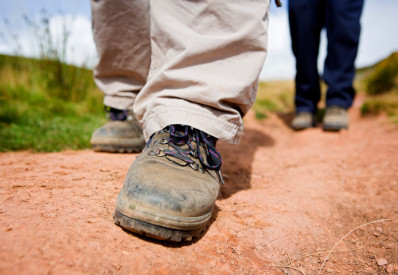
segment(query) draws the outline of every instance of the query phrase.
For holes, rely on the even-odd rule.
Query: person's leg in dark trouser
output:
[[[321,30],[324,25],[325,15],[325,6],[323,1],[315,0],[291,0],[289,3],[289,19],[290,31],[292,42],[292,49],[296,59],[295,97],[296,117],[291,126],[297,130],[311,127],[314,123],[314,115],[317,111],[317,105],[320,99],[320,86],[317,65]]]
[[[340,1],[328,0],[326,8],[326,28],[328,41],[327,56],[325,63],[323,77],[328,86],[326,102],[326,106],[339,106],[347,109],[351,107],[355,94],[353,86],[353,81],[355,74],[355,61],[358,49],[360,32],[360,18],[364,0],[358,0]]]
[[[355,91],[353,87],[353,81],[355,74],[355,61],[358,49],[360,32],[360,21],[364,0],[354,0],[344,1],[326,0],[326,18],[325,23],[328,41],[327,56],[324,67],[323,77],[328,87],[326,102],[327,109],[324,121],[324,130],[339,130],[342,128],[348,128],[348,116],[346,111],[352,104],[355,95]]]

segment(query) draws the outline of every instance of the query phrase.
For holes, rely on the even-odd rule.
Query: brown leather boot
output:
[[[212,215],[214,204],[219,192],[219,184],[222,180],[220,171],[221,157],[214,145],[216,139],[203,132],[187,126],[172,125],[154,134],[140,156],[134,161],[129,170],[123,186],[118,196],[114,216],[115,223],[127,230],[162,240],[179,241],[189,241],[194,237],[200,234],[205,228]]]
[[[291,127],[295,130],[301,130],[309,128],[317,126],[316,125],[316,120],[314,114],[313,114],[310,112],[298,112],[295,116],[291,124]]]
[[[134,152],[136,153],[141,152],[145,145],[142,129],[135,117],[132,111],[124,111],[111,108],[109,111],[110,120],[104,125],[94,131],[90,142],[94,151],[110,152],[115,153],[130,153]]]
[[[325,115],[323,121],[323,130],[326,131],[338,131],[342,129],[348,129],[348,125],[349,121],[348,113],[346,109],[342,107],[336,106],[326,107]]]

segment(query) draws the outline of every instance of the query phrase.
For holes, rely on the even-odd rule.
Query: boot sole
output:
[[[291,126],[292,129],[296,131],[299,131],[312,128],[316,127],[316,124],[312,124],[314,125],[305,125],[295,126]]]
[[[330,131],[335,132],[339,131],[343,129],[348,130],[348,126],[334,125],[324,125],[323,127],[323,131]]]
[[[311,123],[313,124],[307,124],[295,125],[291,125],[291,128],[296,131],[299,131],[307,129],[314,128],[317,126],[316,123]]]
[[[92,149],[97,152],[101,152],[120,153],[140,153],[143,149],[145,147],[145,143],[144,145],[132,146],[120,146],[116,145],[100,144],[92,144]]]
[[[175,242],[190,241],[195,237],[201,234],[206,229],[206,223],[202,228],[191,230],[181,230],[163,227],[134,219],[123,214],[116,209],[113,216],[114,223],[128,231],[130,231],[141,235],[160,240],[171,241]]]

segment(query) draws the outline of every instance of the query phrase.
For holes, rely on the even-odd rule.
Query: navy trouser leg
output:
[[[352,104],[355,95],[355,91],[353,87],[353,81],[355,74],[355,60],[358,48],[360,32],[360,18],[362,11],[364,0],[326,0],[326,17],[325,24],[328,38],[327,57],[325,62],[323,78],[328,86],[326,105],[331,106],[335,105],[340,107],[349,108]]]
[[[296,88],[295,98],[296,112],[305,111],[315,113],[317,109],[317,104],[320,98],[320,91],[319,76],[317,68],[317,61],[319,49],[320,35],[321,30],[324,25],[325,15],[325,10],[324,1],[316,0],[289,0],[289,19],[290,31],[292,42],[292,49],[296,59],[296,76],[295,80]],[[333,0],[337,2],[342,0]]]

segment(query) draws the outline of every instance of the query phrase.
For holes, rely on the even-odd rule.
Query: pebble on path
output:
[[[377,264],[380,266],[387,265],[387,260],[384,258],[380,258],[377,260]]]

